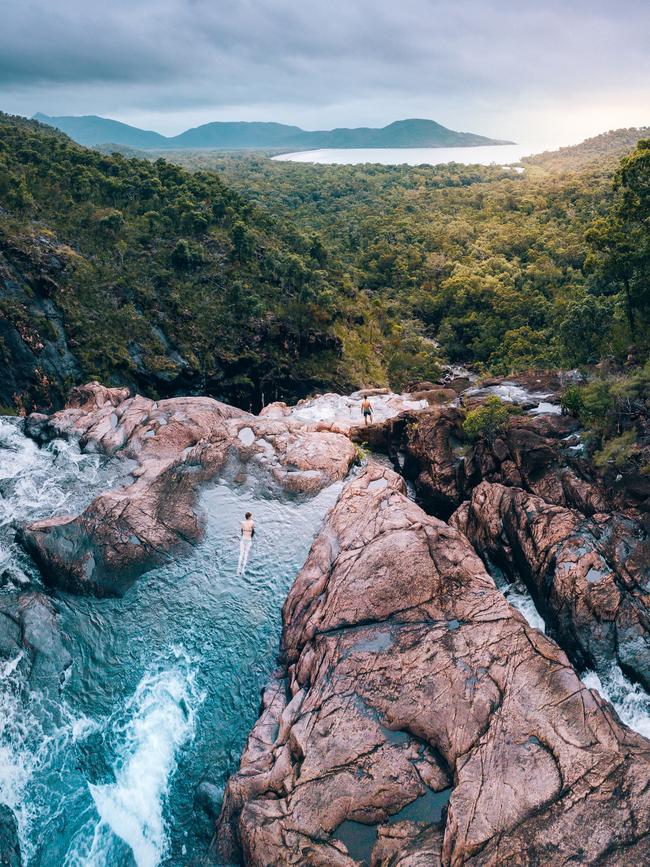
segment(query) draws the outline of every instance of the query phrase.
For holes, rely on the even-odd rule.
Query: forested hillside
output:
[[[56,402],[67,383],[96,376],[110,383],[124,382],[152,395],[204,391],[245,406],[277,397],[299,397],[317,388],[344,389],[366,383],[400,385],[434,375],[437,354],[499,375],[531,367],[592,365],[605,358],[623,364],[633,343],[635,359],[644,360],[648,351],[649,284],[648,197],[650,150],[644,141],[620,165],[609,157],[622,138],[609,133],[596,147],[608,155],[569,171],[547,171],[540,162],[521,174],[495,166],[329,166],[274,162],[265,156],[188,152],[145,160],[106,155],[77,146],[62,134],[33,122],[3,116],[0,122],[0,239],[2,246],[2,351],[15,372],[3,382],[0,403],[11,404],[13,394],[28,391],[28,403]]]
[[[578,145],[559,148],[555,151],[549,151],[523,158],[522,162],[528,166],[538,166],[548,171],[561,171],[565,172],[583,169],[595,163],[605,164],[613,163],[635,148],[639,140],[650,138],[650,127],[641,127],[612,130],[587,139]]]
[[[152,395],[194,391],[206,392],[246,406],[279,396],[297,398],[320,386],[347,388],[363,380],[386,382],[395,352],[392,327],[379,323],[371,306],[313,232],[282,218],[277,220],[225,185],[215,173],[189,172],[161,160],[153,162],[106,155],[78,146],[60,132],[31,121],[0,115],[0,350],[12,373],[0,386],[0,405],[13,406],[20,394],[27,407],[60,402],[63,391],[74,381],[97,377],[109,383],[126,383]],[[431,367],[430,347],[414,334],[406,351],[400,344],[400,369]]]
[[[620,246],[620,231],[634,235],[636,244],[647,250],[647,225],[640,209],[630,209],[630,202],[646,194],[649,150],[641,147],[626,164],[638,168],[616,176],[619,155],[642,131],[611,133],[570,152],[586,160],[584,168],[561,172],[547,171],[540,165],[519,174],[496,167],[466,166],[331,166],[278,162],[259,156],[178,153],[170,157],[186,166],[218,169],[227,181],[276,214],[289,215],[303,227],[320,232],[328,245],[339,253],[351,278],[391,319],[408,318],[441,343],[449,359],[477,364],[495,373],[506,373],[528,366],[569,366],[596,362],[607,356],[624,359],[630,343],[647,346],[647,300],[643,287],[648,265],[641,252],[632,267],[631,251]],[[624,258],[632,269],[632,321],[624,283],[613,261]],[[599,149],[601,160],[585,156]]]

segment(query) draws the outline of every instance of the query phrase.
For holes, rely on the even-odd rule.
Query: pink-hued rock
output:
[[[610,507],[611,495],[598,477],[594,467],[571,451],[571,446],[579,442],[575,432],[578,426],[575,420],[559,415],[522,415],[513,417],[504,432],[491,443],[481,438],[474,444],[463,443],[463,411],[453,406],[419,413],[407,421],[403,443],[406,454],[405,473],[413,480],[419,495],[427,510],[446,518],[470,495],[472,490],[484,480],[522,488],[540,496],[548,502],[579,509],[588,515]]]
[[[467,536],[476,549],[512,577],[519,575],[524,579],[553,633],[579,667],[599,668],[616,659],[622,667],[650,689],[650,542],[643,527],[631,517],[617,513],[597,514],[588,518],[576,511],[553,505],[520,489],[483,482],[473,492],[470,500],[462,505],[449,522]]]
[[[350,435],[353,430],[365,427],[361,406],[364,395],[368,395],[373,409],[373,426],[379,426],[407,411],[416,411],[428,407],[428,401],[409,394],[396,394],[384,388],[356,392],[348,396],[330,393],[299,401],[295,406],[290,407],[281,402],[270,404],[260,412],[261,417],[278,418],[291,418],[316,431],[329,431],[346,435]]]
[[[250,476],[281,493],[313,494],[347,474],[356,452],[348,438],[329,432],[317,433],[294,419],[260,418],[207,397],[175,398],[156,402],[139,396],[130,397],[124,389],[108,389],[96,383],[73,390],[71,406],[43,421],[41,415],[32,422],[40,435],[78,436],[82,447],[134,462],[132,485],[102,493],[79,515],[37,521],[20,531],[20,537],[40,565],[46,582],[69,590],[110,595],[123,592],[137,576],[152,565],[161,562],[170,551],[191,545],[202,536],[202,521],[195,508],[200,484],[219,475],[239,482]]]
[[[262,713],[249,738],[238,773],[229,780],[218,828],[217,848],[222,862],[261,865],[394,865],[518,865],[642,863],[650,858],[650,743],[621,724],[610,707],[582,684],[558,645],[529,626],[499,592],[463,534],[430,516],[405,497],[403,482],[392,472],[371,463],[358,479],[348,483],[321,530],[283,608],[283,667],[266,690]]]

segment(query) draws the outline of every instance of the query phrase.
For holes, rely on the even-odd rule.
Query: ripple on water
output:
[[[342,487],[336,484],[310,500],[274,500],[262,493],[216,483],[205,490],[200,500],[207,517],[205,538],[190,557],[171,559],[168,565],[145,574],[122,599],[96,599],[59,593],[52,599],[74,663],[62,695],[41,695],[29,687],[19,662],[6,661],[0,675],[0,783],[3,799],[17,812],[22,846],[29,867],[43,867],[50,864],[122,867],[181,867],[204,854],[212,828],[193,808],[195,786],[205,779],[221,785],[238,764],[240,753],[258,712],[260,691],[275,666],[280,630],[280,608],[291,582],[303,563],[321,520]],[[0,532],[12,538],[11,522],[82,509],[96,492],[123,479],[124,464],[80,452],[76,444],[58,441],[40,449],[23,435],[19,423],[1,420],[0,425],[0,482],[3,492]],[[237,578],[238,528],[245,511],[252,511],[258,528],[246,574]],[[12,548],[9,558],[11,566],[28,568],[21,551]]]

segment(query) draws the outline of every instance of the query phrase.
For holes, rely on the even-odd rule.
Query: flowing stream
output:
[[[0,802],[7,804],[16,816],[24,862],[29,867],[185,867],[202,864],[213,828],[207,814],[196,804],[197,785],[208,782],[216,810],[219,790],[238,763],[241,751],[258,712],[260,691],[274,666],[280,631],[280,606],[324,516],[342,487],[335,484],[312,499],[270,499],[259,488],[235,487],[216,482],[204,489],[200,503],[208,519],[205,539],[192,554],[146,574],[120,599],[98,599],[62,593],[49,594],[59,627],[44,643],[47,666],[29,665],[29,653],[23,648],[8,654],[0,643]],[[81,452],[76,444],[57,439],[41,449],[23,435],[19,421],[0,418],[0,613],[15,611],[17,599],[43,589],[31,560],[13,541],[15,523],[80,510],[101,490],[127,482],[130,463]],[[650,697],[613,666],[609,671],[586,672],[583,681],[612,702],[624,723],[650,736]],[[238,525],[245,510],[253,511],[258,529],[247,573],[237,578]],[[532,625],[543,630],[545,625],[524,585],[494,575],[501,589]]]
[[[612,704],[622,722],[644,736],[650,738],[650,696],[640,685],[630,682],[616,663],[612,662],[609,667],[600,671],[584,671],[581,677],[586,686],[599,692],[602,697]],[[546,629],[545,623],[537,608],[533,599],[525,584],[520,579],[509,584],[499,568],[490,563],[490,571],[497,585],[505,595],[509,603],[520,612],[531,626],[545,633]]]
[[[333,485],[312,499],[266,499],[263,491],[217,483],[205,488],[200,501],[208,520],[205,538],[192,555],[145,574],[121,599],[99,599],[56,593],[49,595],[58,619],[66,664],[64,676],[54,682],[33,677],[24,650],[8,658],[0,656],[0,801],[9,805],[16,815],[24,861],[31,867],[156,867],[201,864],[211,836],[211,820],[195,803],[196,786],[205,780],[216,793],[238,764],[243,744],[258,714],[260,691],[273,668],[278,649],[281,602],[303,562],[323,516],[337,498],[341,485]],[[77,445],[57,440],[40,449],[22,434],[18,421],[0,419],[0,607],[14,604],[18,594],[42,589],[37,570],[13,540],[13,523],[83,508],[100,489],[123,483],[131,467],[122,462],[80,452]],[[238,526],[245,510],[253,511],[258,528],[246,575],[237,578]]]

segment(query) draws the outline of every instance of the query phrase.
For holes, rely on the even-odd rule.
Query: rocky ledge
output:
[[[111,389],[93,383],[73,390],[65,409],[50,416],[34,414],[26,420],[26,431],[40,442],[59,435],[79,438],[81,445],[130,462],[133,484],[100,494],[81,514],[38,521],[20,530],[21,541],[35,558],[47,584],[72,591],[110,595],[122,593],[138,575],[174,552],[198,541],[204,528],[196,506],[200,484],[218,476],[240,482],[253,479],[279,493],[310,495],[346,475],[355,457],[355,448],[346,436],[315,429],[297,419],[258,417],[206,397],[175,398],[156,402],[139,396],[131,397],[127,389]]]
[[[401,478],[373,463],[355,480],[347,485],[318,536],[283,608],[283,666],[265,692],[262,712],[244,751],[239,772],[229,781],[218,827],[217,848],[222,863],[320,865],[324,867],[447,865],[631,864],[650,860],[650,743],[621,724],[610,706],[582,684],[560,647],[530,626],[497,589],[463,533],[428,515],[406,497]]]
[[[483,482],[473,490],[471,498],[452,516],[450,523],[465,534],[487,562],[504,571],[511,580],[522,577],[551,631],[579,668],[603,669],[613,659],[634,679],[650,690],[650,546],[645,529],[633,516],[617,513],[597,513],[589,518],[575,510],[552,504],[519,488]]]
[[[519,487],[544,498],[548,502],[577,509],[587,515],[623,504],[612,488],[605,486],[592,465],[581,456],[582,447],[576,420],[559,414],[523,415],[513,417],[505,430],[492,441],[481,439],[468,446],[463,444],[463,410],[455,407],[444,408],[403,416],[400,429],[393,423],[406,456],[405,473],[414,483],[421,501],[428,510],[446,518],[469,496],[474,488],[484,481]]]

